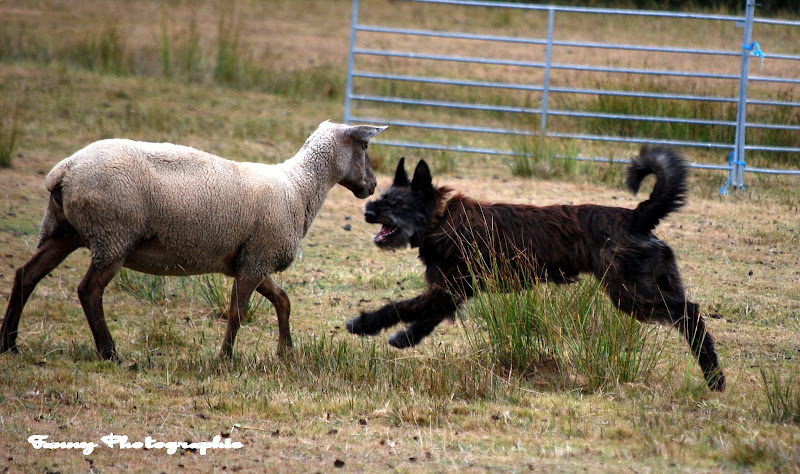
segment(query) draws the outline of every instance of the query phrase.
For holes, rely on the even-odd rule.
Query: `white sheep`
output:
[[[233,162],[192,148],[165,143],[149,143],[118,139],[96,141],[57,164],[44,180],[50,196],[35,254],[16,273],[0,335],[0,352],[17,352],[16,341],[21,311],[38,282],[80,246],[90,248],[91,260],[87,273],[78,287],[78,294],[100,355],[105,359],[117,359],[115,346],[105,321],[102,303],[104,289],[122,267],[157,275],[181,275],[221,273],[234,278],[227,318],[227,329],[219,355],[231,357],[235,338],[253,290],[259,292],[275,305],[278,321],[278,353],[292,347],[289,325],[290,303],[286,294],[270,276],[290,266],[301,242],[333,186],[341,184],[362,200],[374,192],[376,181],[367,151],[368,141],[387,127],[342,125],[327,121],[320,124],[294,157],[278,165]]]

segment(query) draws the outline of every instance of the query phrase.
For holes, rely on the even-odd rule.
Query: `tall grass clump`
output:
[[[555,346],[557,360],[573,363],[579,380],[583,380],[590,390],[608,389],[624,383],[645,383],[649,381],[661,356],[663,344],[656,341],[655,335],[660,327],[656,325],[642,324],[614,307],[602,290],[600,281],[593,278],[581,279],[576,288],[555,287],[548,302],[553,305],[546,311],[551,314],[558,331],[558,339]]]
[[[483,281],[483,289],[477,292],[467,311],[468,317],[476,322],[467,328],[468,338],[475,349],[485,347],[499,364],[513,370],[534,373],[545,362],[552,360],[557,368],[559,385],[576,384],[589,391],[607,390],[625,383],[645,383],[650,380],[660,359],[663,346],[654,341],[658,326],[640,324],[631,317],[615,309],[602,290],[601,282],[593,278],[583,278],[576,285],[565,286],[545,283],[537,277],[538,273],[532,264],[525,269],[512,271],[500,262],[472,262],[473,279]]]
[[[53,58],[49,40],[29,31],[25,22],[19,22],[16,26],[6,21],[0,29],[0,60],[31,60],[48,64]]]
[[[116,278],[117,284],[125,291],[144,301],[152,303],[164,303],[172,297],[185,298],[192,300],[198,300],[211,310],[211,314],[216,317],[225,317],[230,300],[231,284],[225,276],[218,274],[205,274],[188,277],[181,277],[174,286],[169,284],[171,280],[164,276],[140,273],[123,268]],[[256,313],[266,306],[266,298],[259,298],[254,296],[249,300],[245,321],[249,321],[253,319]]]
[[[788,422],[800,424],[800,378],[797,367],[792,371],[782,377],[775,365],[767,367],[763,364],[759,364],[759,369],[762,386],[767,406],[767,418],[771,421],[778,423],[784,423]]]
[[[115,23],[108,26],[98,33],[90,34],[80,42],[66,51],[67,55],[80,66],[89,70],[108,74],[121,75],[129,74],[133,70],[131,57],[127,52],[123,40],[123,36]]]
[[[535,372],[540,365],[554,356],[552,343],[554,336],[549,332],[552,328],[544,313],[533,309],[541,307],[546,303],[541,299],[546,296],[543,291],[532,291],[531,287],[538,288],[538,283],[535,276],[527,272],[521,277],[513,276],[501,270],[500,266],[496,261],[482,264],[479,268],[474,268],[473,280],[483,279],[485,286],[484,290],[476,292],[467,314],[477,323],[477,332],[467,332],[467,338],[474,349],[487,348],[497,363],[511,370],[524,373]]]
[[[18,141],[19,132],[18,117],[18,104],[11,106],[4,104],[0,106],[0,168],[11,168]]]
[[[124,268],[122,268],[117,276],[117,283],[123,290],[145,301],[153,303],[161,303],[167,300],[169,294],[166,277],[158,275],[153,275],[137,272]]]
[[[172,77],[172,50],[166,14],[162,11],[161,20],[161,32],[160,55],[160,59],[162,74],[166,77]]]
[[[512,139],[511,146],[514,155],[507,159],[506,163],[512,175],[526,178],[537,177],[546,179],[550,178],[575,176],[580,170],[580,164],[576,159],[579,154],[574,145],[568,142],[560,141],[537,135],[521,137],[518,136]]]
[[[217,35],[217,49],[215,66],[213,72],[214,77],[217,82],[235,85],[242,85],[246,78],[246,72],[245,70],[249,63],[243,55],[240,42],[241,32],[240,27],[235,23],[233,19],[227,19],[225,15],[222,15],[218,23]]]
[[[181,71],[188,81],[196,82],[201,80],[203,76],[202,50],[200,44],[200,34],[196,18],[192,18],[190,23],[185,41],[178,51],[179,56],[178,60]]]
[[[175,77],[186,82],[200,82],[206,77],[202,60],[203,54],[200,43],[200,34],[196,18],[192,18],[185,33],[176,34],[170,33],[169,22],[166,14],[162,13],[161,22],[161,37],[159,46],[161,70],[161,74],[165,77],[171,78]]]
[[[212,310],[212,314],[216,317],[225,317],[227,313],[232,288],[228,278],[223,275],[217,274],[203,274],[191,278],[187,290]],[[244,321],[246,322],[252,320],[257,312],[261,310],[265,305],[266,299],[258,297],[254,294],[249,300]]]

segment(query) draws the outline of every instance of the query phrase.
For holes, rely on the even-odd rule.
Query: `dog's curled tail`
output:
[[[640,186],[645,177],[653,173],[656,177],[656,182],[649,198],[638,205],[634,211],[631,227],[631,233],[645,234],[651,232],[659,223],[661,219],[685,205],[687,198],[687,168],[685,160],[680,153],[668,147],[655,145],[644,145],[641,150],[638,157],[633,159],[628,169],[626,183],[627,187],[635,194],[639,191]]]

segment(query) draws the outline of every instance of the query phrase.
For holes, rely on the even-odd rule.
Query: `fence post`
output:
[[[755,0],[746,0],[746,9],[742,50],[739,97],[738,102],[736,132],[734,154],[731,164],[731,184],[736,188],[744,188],[744,170],[746,165],[745,154],[746,128],[746,115],[748,88],[749,67],[751,52],[753,48],[752,41],[752,32],[755,4]]]
[[[344,119],[344,124],[349,124],[351,119],[351,104],[353,88],[353,75],[355,60],[356,37],[358,21],[359,0],[353,0],[353,7],[351,21],[351,39],[348,60],[348,69],[346,83]]]
[[[548,107],[549,94],[550,74],[552,59],[552,53],[554,30],[555,8],[549,8],[548,25],[548,37],[546,49],[546,61],[544,73],[542,102],[541,125],[541,134],[546,136]]]

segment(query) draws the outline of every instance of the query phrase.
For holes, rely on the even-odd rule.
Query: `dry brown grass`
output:
[[[800,427],[769,422],[758,366],[769,362],[788,374],[800,371],[800,202],[796,180],[753,179],[748,190],[724,198],[717,195],[723,176],[698,171],[693,175],[689,206],[658,227],[658,235],[674,247],[691,298],[725,318],[710,321],[730,384],[727,393],[711,395],[676,332],[661,331],[667,345],[656,379],[650,384],[622,386],[603,394],[555,386],[545,366],[540,376],[524,377],[496,369],[483,354],[470,352],[460,324],[446,325],[419,348],[402,352],[388,349],[384,336],[363,340],[345,333],[344,322],[364,308],[374,308],[387,299],[414,295],[422,286],[421,269],[413,250],[381,254],[370,242],[375,229],[362,220],[363,203],[341,188],[334,189],[303,244],[301,257],[278,278],[293,302],[292,327],[297,346],[294,357],[285,362],[274,357],[277,335],[272,308],[261,311],[240,333],[233,364],[214,360],[225,326],[192,294],[177,294],[158,304],[141,301],[112,283],[104,297],[109,324],[124,362],[120,365],[99,361],[74,290],[88,263],[87,251],[78,251],[38,286],[22,317],[19,355],[0,354],[0,466],[12,472],[135,471],[334,471],[489,471],[797,471],[800,464]],[[202,83],[184,83],[152,77],[115,77],[23,60],[0,62],[0,95],[19,96],[20,141],[12,170],[0,170],[0,304],[6,304],[14,270],[32,254],[46,198],[43,176],[60,159],[93,140],[109,136],[180,142],[236,159],[273,162],[291,155],[320,120],[341,118],[341,99],[287,97]],[[348,38],[350,2],[237,2],[236,10],[255,55],[284,68],[303,69],[324,63],[343,73]],[[215,2],[72,2],[36,4],[0,1],[0,16],[11,25],[25,20],[28,33],[56,42],[119,19],[130,44],[156,45],[162,7],[178,32],[194,15],[208,34],[201,40],[212,48],[220,5]],[[621,189],[617,173],[602,184],[600,170],[557,181],[513,178],[500,158],[456,157],[451,174],[436,174],[438,181],[483,199],[541,204],[591,202],[629,207],[639,201]],[[77,451],[36,451],[25,441],[30,434],[46,434],[56,441],[95,441],[112,432],[141,442],[147,435],[162,441],[208,441],[220,433],[244,444],[242,450],[168,455],[162,450],[123,450],[100,447],[89,457]],[[398,157],[395,149],[375,147],[373,157],[392,167]],[[390,2],[376,6],[385,18],[405,11],[403,4]],[[389,186],[390,176],[383,174],[378,186]]]

